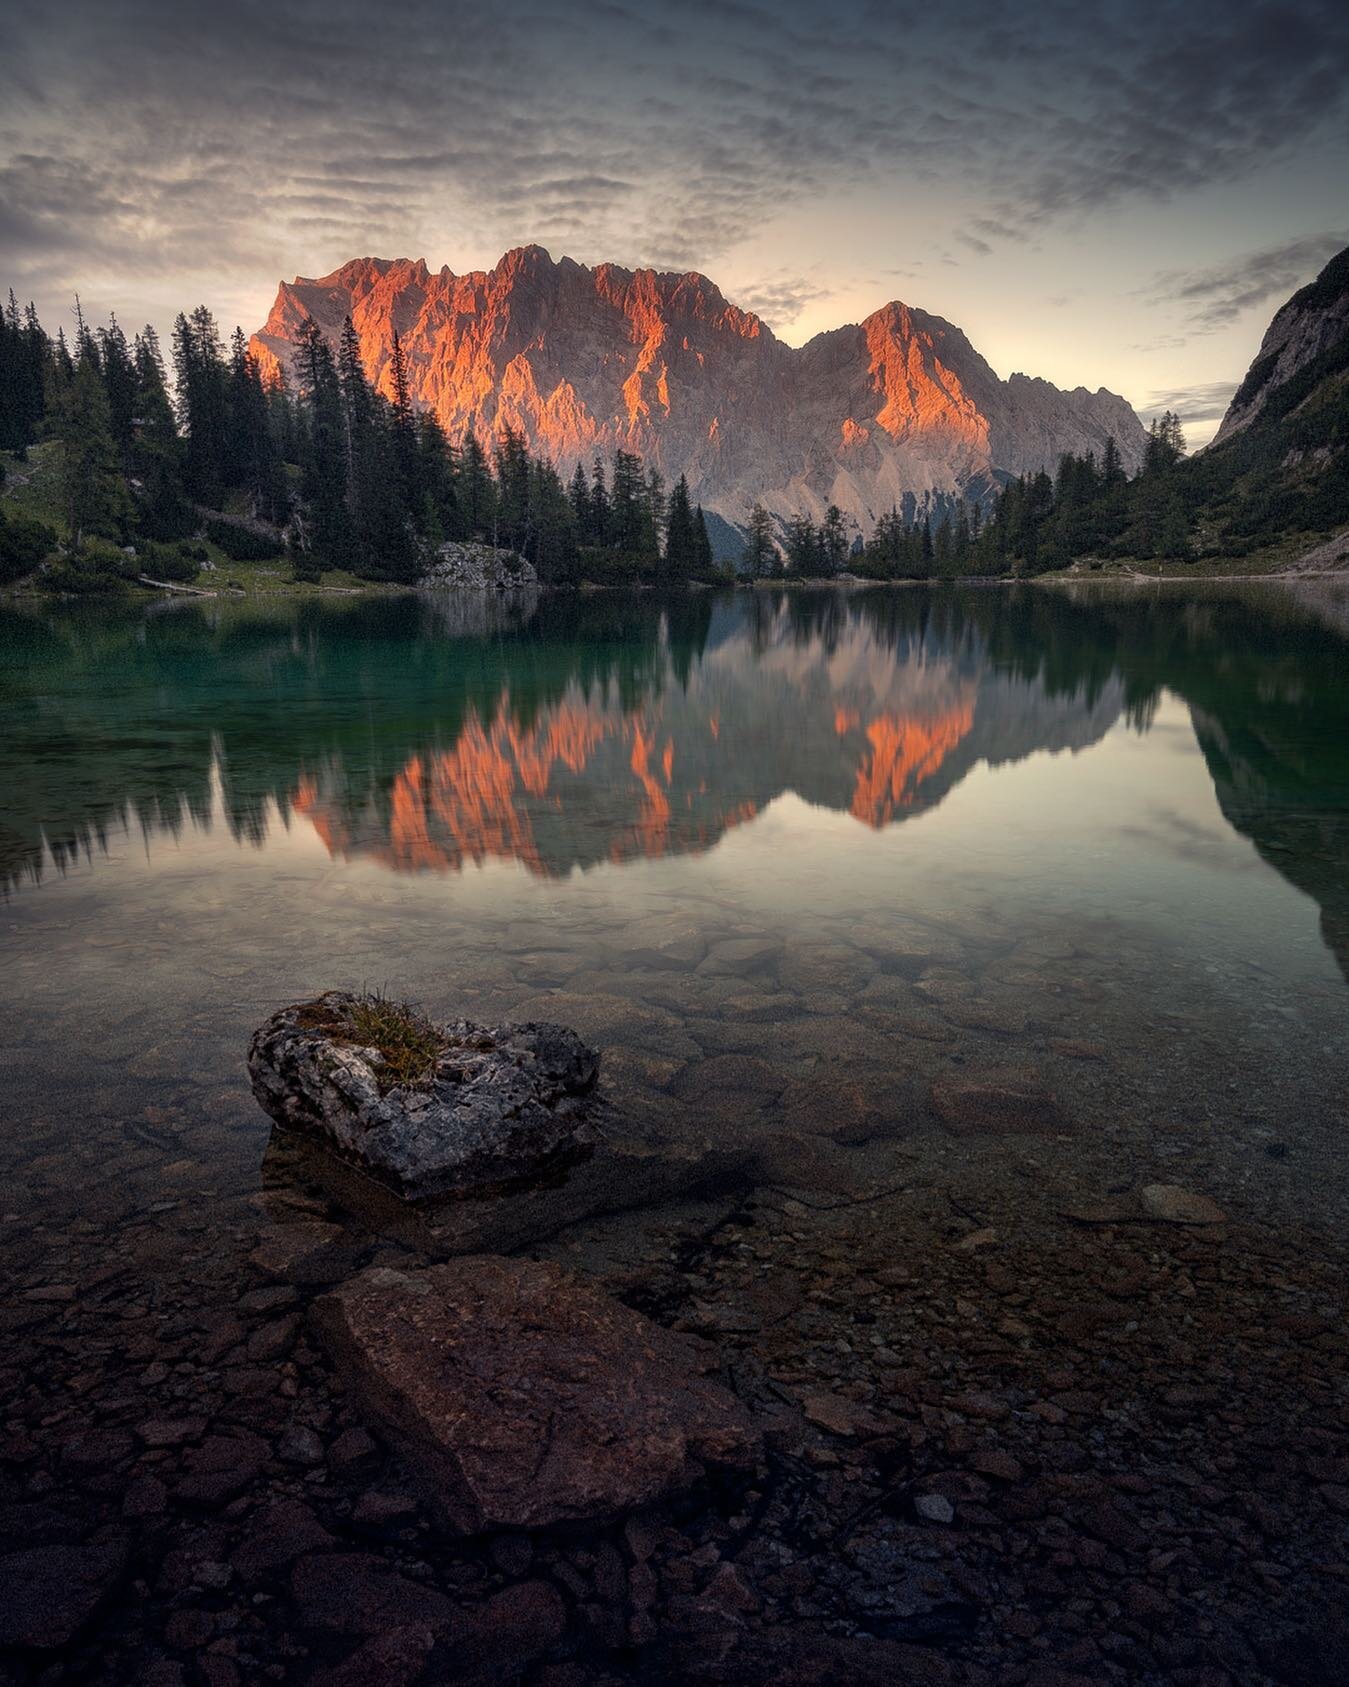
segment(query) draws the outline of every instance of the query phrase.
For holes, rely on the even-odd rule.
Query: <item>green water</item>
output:
[[[614,1095],[661,1133],[723,1133],[756,1148],[775,1178],[881,1176],[900,1150],[951,1170],[957,1151],[923,1109],[928,1085],[957,1069],[1033,1067],[1082,1127],[1072,1156],[1084,1181],[1175,1173],[1262,1213],[1342,1220],[1349,964],[1349,592],[1252,590],[870,592],[504,601],[464,597],[0,611],[0,982],[4,1206],[55,1225],[182,1202],[194,1213],[256,1184],[269,1130],[249,1097],[241,1060],[250,1030],[277,1004],[327,987],[386,984],[445,1014],[563,1019],[601,1046]],[[876,1131],[835,1129],[839,1086]],[[962,1140],[962,1165],[1011,1150]]]

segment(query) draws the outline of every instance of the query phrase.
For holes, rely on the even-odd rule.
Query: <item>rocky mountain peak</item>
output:
[[[685,473],[696,499],[734,523],[760,501],[783,519],[838,504],[864,532],[893,505],[914,513],[936,498],[986,493],[1004,476],[1055,466],[1061,453],[1101,450],[1112,433],[1127,465],[1141,460],[1144,431],[1125,399],[1102,391],[1062,393],[1047,382],[1001,381],[959,328],[916,307],[893,300],[858,324],[818,335],[800,349],[785,346],[758,316],[735,305],[708,276],[601,264],[592,268],[528,244],[510,251],[488,272],[430,271],[423,260],[357,258],[325,277],[283,283],[267,321],[251,342],[266,375],[289,368],[295,342],[309,317],[334,341],[350,313],[369,377],[388,394],[393,331],[403,343],[415,403],[435,411],[453,440],[471,430],[487,440],[516,427],[567,474],[576,461],[622,449],[636,452],[670,481]]]

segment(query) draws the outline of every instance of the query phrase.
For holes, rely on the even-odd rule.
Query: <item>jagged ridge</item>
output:
[[[554,260],[538,245],[509,251],[490,272],[431,272],[423,260],[355,259],[322,279],[282,283],[267,322],[250,342],[267,375],[288,367],[295,340],[309,317],[334,341],[350,313],[368,375],[387,393],[393,332],[403,341],[415,402],[435,411],[453,439],[472,429],[485,438],[514,426],[563,469],[619,448],[636,452],[671,480],[682,472],[705,507],[739,523],[757,500],[782,517],[838,504],[865,532],[892,504],[911,510],[935,494],[980,495],[1004,476],[1054,467],[1062,452],[1100,451],[1112,434],[1129,468],[1141,461],[1144,430],[1126,400],[1104,390],[1066,392],[1019,374],[1002,382],[958,327],[896,301],[857,324],[821,334],[799,349],[785,346],[759,318],[736,307],[707,277]]]
[[[1249,425],[1265,408],[1272,394],[1349,336],[1349,247],[1330,261],[1315,280],[1295,293],[1273,317],[1254,361],[1233,398],[1215,439],[1218,444]]]

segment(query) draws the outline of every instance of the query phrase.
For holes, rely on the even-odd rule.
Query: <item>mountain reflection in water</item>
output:
[[[577,599],[383,598],[336,605],[196,605],[0,614],[0,692],[8,724],[0,750],[0,875],[12,889],[98,849],[124,827],[153,838],[220,815],[239,841],[263,841],[271,824],[310,825],[334,858],[374,861],[398,872],[458,872],[469,864],[508,858],[537,875],[709,849],[787,792],[880,829],[932,809],[975,767],[1093,745],[1122,717],[1144,732],[1164,688],[1185,699],[1224,815],[1282,875],[1319,901],[1325,938],[1349,973],[1349,644],[1343,595],[1318,592],[1068,593],[1053,591],[884,592]]]

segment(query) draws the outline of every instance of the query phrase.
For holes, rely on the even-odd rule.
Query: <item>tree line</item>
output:
[[[0,584],[47,564],[43,579],[59,589],[92,589],[145,572],[158,579],[190,579],[214,556],[242,562],[286,558],[301,580],[338,568],[364,578],[410,584],[443,542],[477,538],[524,553],[546,583],[673,584],[720,578],[704,517],[682,476],[670,489],[631,452],[577,465],[568,481],[517,432],[450,442],[434,414],[413,407],[404,347],[395,335],[384,392],[368,381],[349,319],[335,348],[312,322],[299,337],[289,376],[265,380],[241,330],[225,340],[206,306],[176,318],[166,356],[149,326],[129,339],[115,319],[93,329],[76,306],[73,335],[46,333],[32,304],[21,309],[12,294],[0,317],[0,448],[15,454],[49,440],[52,492],[35,521],[10,500],[0,514]],[[865,542],[838,507],[781,520],[756,504],[744,526],[741,571],[762,578],[829,578],[845,572],[876,580],[1040,574],[1084,558],[1188,561],[1201,554],[1240,554],[1291,531],[1329,529],[1349,516],[1349,480],[1314,470],[1345,431],[1342,403],[1303,414],[1289,398],[1274,423],[1189,460],[1179,420],[1170,412],[1152,423],[1140,472],[1130,479],[1113,439],[1097,454],[1064,455],[1053,475],[1043,470],[960,496],[932,494],[881,514]],[[1324,357],[1291,394],[1326,374]]]
[[[12,294],[0,321],[0,448],[21,454],[42,440],[56,443],[56,505],[63,555],[46,576],[56,586],[86,589],[147,570],[157,578],[192,579],[206,558],[205,539],[237,562],[287,556],[298,579],[316,580],[324,570],[343,569],[367,579],[411,584],[442,543],[477,539],[522,552],[547,584],[591,580],[672,584],[716,574],[706,520],[682,476],[668,492],[659,473],[628,452],[577,467],[569,483],[512,428],[488,447],[471,433],[452,444],[433,413],[414,409],[403,346],[395,333],[386,396],[364,374],[357,333],[348,317],[335,349],[311,320],[298,338],[292,374],[265,381],[241,329],[227,343],[205,305],[175,319],[171,343],[172,380],[153,327],[128,340],[115,318],[95,331],[77,308],[74,341],[45,333],[31,304],[21,312]],[[26,573],[59,544],[55,529],[12,515],[0,518],[0,581]]]
[[[1008,480],[989,500],[976,496],[911,502],[907,513],[894,508],[878,517],[866,542],[850,531],[841,509],[831,504],[820,521],[800,513],[784,522],[780,539],[774,518],[758,504],[748,518],[745,556],[747,571],[757,577],[832,578],[843,572],[867,579],[929,579],[1037,574],[1063,568],[1085,555],[1189,560],[1192,555],[1189,506],[1179,468],[1187,453],[1179,419],[1169,410],[1151,424],[1140,473],[1130,481],[1114,438],[1107,438],[1101,456],[1064,454],[1053,477],[1045,471]]]

